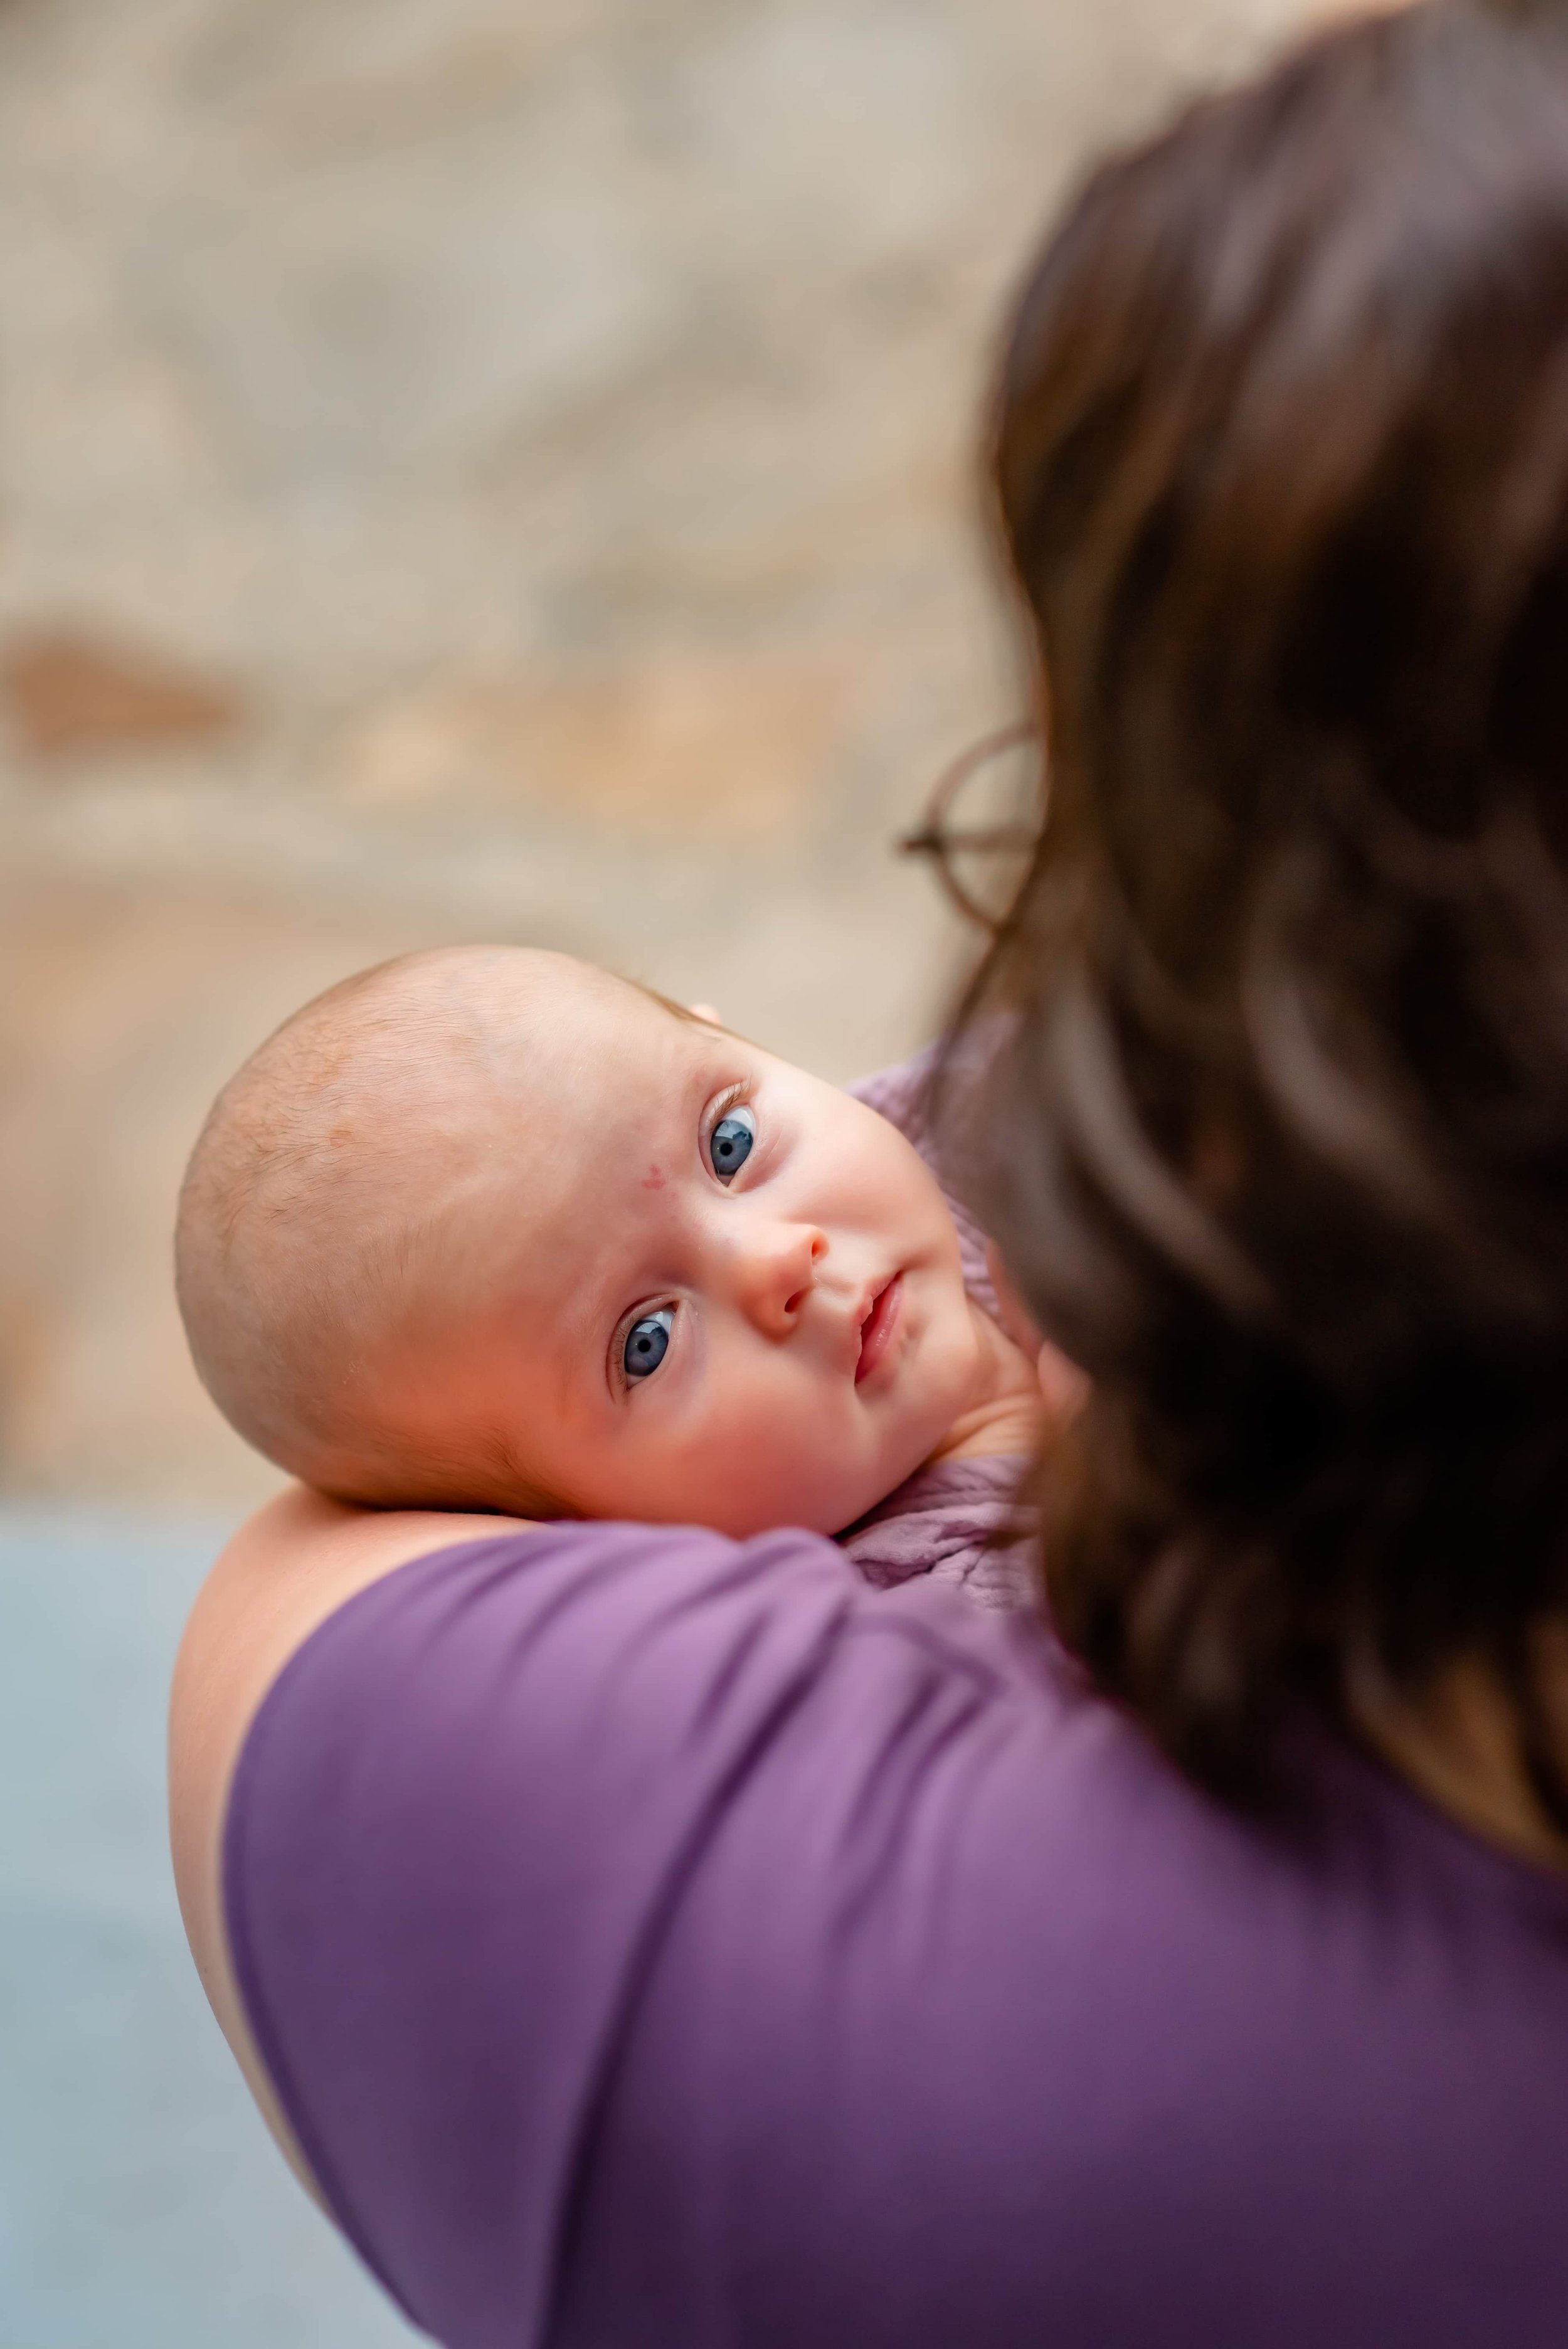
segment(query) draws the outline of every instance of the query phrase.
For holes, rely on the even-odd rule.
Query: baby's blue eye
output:
[[[738,1173],[751,1152],[756,1137],[756,1121],[749,1108],[738,1106],[727,1113],[717,1124],[710,1140],[709,1148],[714,1172],[721,1182],[727,1182]]]
[[[623,1363],[624,1373],[629,1381],[635,1382],[646,1378],[660,1366],[668,1350],[675,1319],[673,1309],[662,1309],[637,1320],[628,1334],[624,1350]]]

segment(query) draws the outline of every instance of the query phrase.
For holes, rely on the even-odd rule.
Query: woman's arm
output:
[[[516,1531],[518,1521],[498,1516],[357,1512],[295,1485],[259,1511],[223,1550],[200,1594],[183,1638],[174,1674],[170,1728],[170,1833],[176,1886],[190,1945],[213,2012],[273,2135],[308,2190],[316,2191],[255,2051],[233,1980],[223,1919],[222,1850],[230,1785],[241,1749],[261,1702],[290,1658],[327,1618],[355,1595],[417,1557],[477,1538]]]

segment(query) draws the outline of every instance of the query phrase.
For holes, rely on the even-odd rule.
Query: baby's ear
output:
[[[713,1006],[704,1003],[691,1003],[686,1008],[696,1019],[721,1029],[724,1023],[718,1011]]]

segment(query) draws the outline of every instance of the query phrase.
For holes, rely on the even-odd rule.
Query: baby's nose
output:
[[[739,1303],[756,1326],[773,1338],[788,1337],[798,1325],[805,1299],[815,1285],[818,1267],[829,1250],[826,1236],[817,1227],[803,1225],[770,1224],[749,1230],[737,1253],[736,1274]]]

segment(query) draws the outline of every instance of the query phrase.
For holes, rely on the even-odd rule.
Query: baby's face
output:
[[[950,1216],[929,1169],[892,1126],[836,1089],[721,1030],[683,1021],[631,989],[603,982],[566,992],[544,1038],[531,1033],[511,1083],[505,1060],[492,1072],[481,1132],[457,1154],[440,1208],[439,1262],[397,1415],[406,1427],[499,1435],[542,1485],[588,1516],[700,1523],[738,1537],[785,1523],[833,1533],[851,1522],[925,1459],[974,1395],[983,1357]]]

